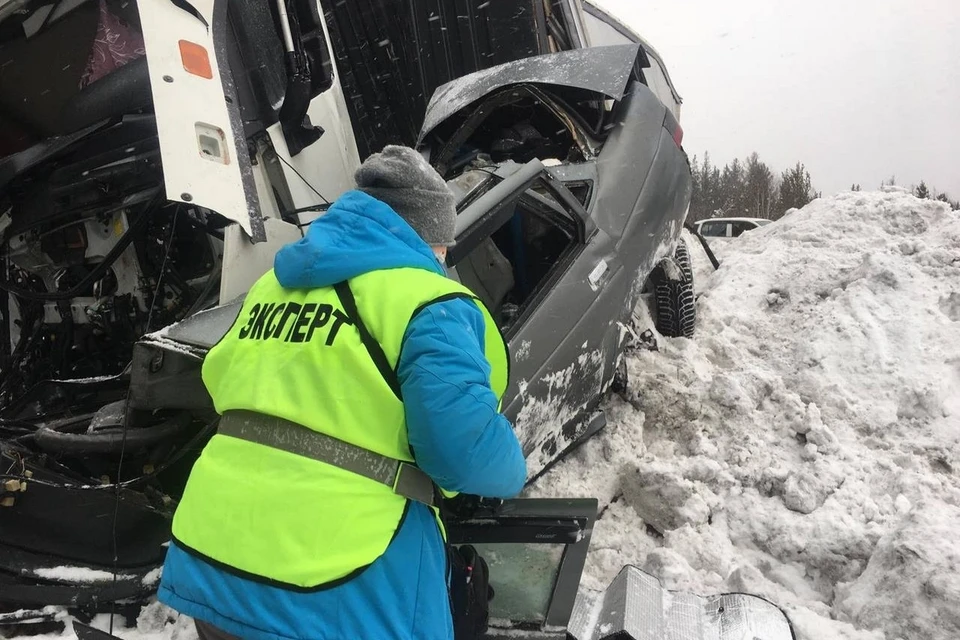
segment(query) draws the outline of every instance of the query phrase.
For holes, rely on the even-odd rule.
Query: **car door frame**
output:
[[[541,181],[570,216],[582,224],[582,233],[530,296],[516,320],[505,333],[511,352],[512,376],[503,404],[505,414],[514,424],[528,460],[528,476],[531,480],[557,460],[556,455],[584,435],[580,424],[595,410],[608,370],[612,368],[609,342],[616,329],[585,321],[588,315],[597,312],[608,277],[621,277],[622,271],[612,238],[598,227],[588,210],[550,169],[535,159],[523,165],[507,163],[495,174],[498,181],[480,194],[469,197],[458,218],[458,242],[448,254],[448,266],[454,267],[480,242],[505,224],[518,200],[534,184]],[[590,261],[581,265],[585,253],[594,253],[598,263]],[[597,356],[591,358],[584,349]]]
[[[566,214],[577,226],[577,235],[572,246],[542,280],[524,303],[522,311],[515,322],[503,333],[508,342],[530,318],[536,309],[549,294],[552,287],[575,262],[597,232],[597,225],[573,193],[536,158],[523,165],[509,163],[493,174],[495,182],[479,195],[474,195],[458,214],[457,227],[457,243],[447,251],[446,266],[454,269],[458,263],[469,255],[480,243],[506,224],[520,200],[532,186],[540,181],[564,209]]]

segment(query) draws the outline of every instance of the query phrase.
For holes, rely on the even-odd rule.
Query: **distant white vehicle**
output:
[[[730,217],[726,218],[714,218],[701,220],[693,223],[699,234],[705,237],[737,237],[747,231],[763,226],[772,222],[768,219],[739,217]]]

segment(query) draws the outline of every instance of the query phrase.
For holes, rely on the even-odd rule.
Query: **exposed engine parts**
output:
[[[214,226],[213,216],[196,207],[164,200],[158,143],[150,119],[136,119],[108,128],[62,158],[25,173],[10,184],[3,221],[0,282],[0,304],[2,308],[0,406],[15,410],[22,395],[45,381],[85,379],[120,374],[129,363],[131,344],[145,332],[166,326],[217,299],[222,234]]]

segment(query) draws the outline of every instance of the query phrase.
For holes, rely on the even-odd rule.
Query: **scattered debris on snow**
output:
[[[658,576],[666,587],[708,594],[742,590],[767,597],[787,610],[801,640],[955,639],[960,636],[960,482],[960,216],[941,203],[916,198],[898,189],[874,193],[844,193],[814,202],[775,223],[727,241],[710,243],[722,266],[714,273],[696,238],[687,238],[697,272],[698,326],[694,340],[659,338],[659,351],[638,351],[628,359],[630,382],[626,400],[615,398],[606,403],[607,429],[539,480],[528,494],[538,496],[596,496],[602,502],[582,589],[605,588],[624,564],[634,564]]]
[[[114,616],[112,633],[123,640],[197,640],[198,636],[192,619],[169,608],[154,599],[142,608],[134,626],[127,626],[124,622],[124,617],[118,614]],[[63,631],[51,633],[23,636],[21,640],[76,640],[77,634],[73,627],[74,619],[64,611],[58,616],[65,624]],[[97,629],[107,632],[111,631],[109,614],[98,614],[88,624]]]

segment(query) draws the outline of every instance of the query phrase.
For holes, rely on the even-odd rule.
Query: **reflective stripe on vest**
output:
[[[491,367],[490,383],[499,400],[505,391],[509,377],[507,348],[493,318],[469,290],[454,281],[422,269],[402,268],[369,272],[349,281],[361,319],[383,351],[387,363],[378,368],[363,344],[357,327],[333,288],[283,289],[271,270],[252,287],[232,328],[206,356],[201,374],[218,412],[242,410],[276,416],[396,460],[413,462],[406,431],[403,404],[388,381],[395,373],[407,325],[417,310],[430,303],[456,296],[473,299],[485,318],[484,348]],[[293,588],[316,589],[338,584],[353,577],[383,554],[401,522],[408,501],[386,485],[295,453],[220,434],[213,436],[195,464],[173,521],[173,535],[180,546],[244,575]]]
[[[219,420],[218,433],[283,450],[313,459],[360,475],[390,487],[395,493],[428,506],[436,506],[436,485],[428,475],[412,463],[395,460],[335,438],[326,434],[274,416],[248,411],[226,411]]]

